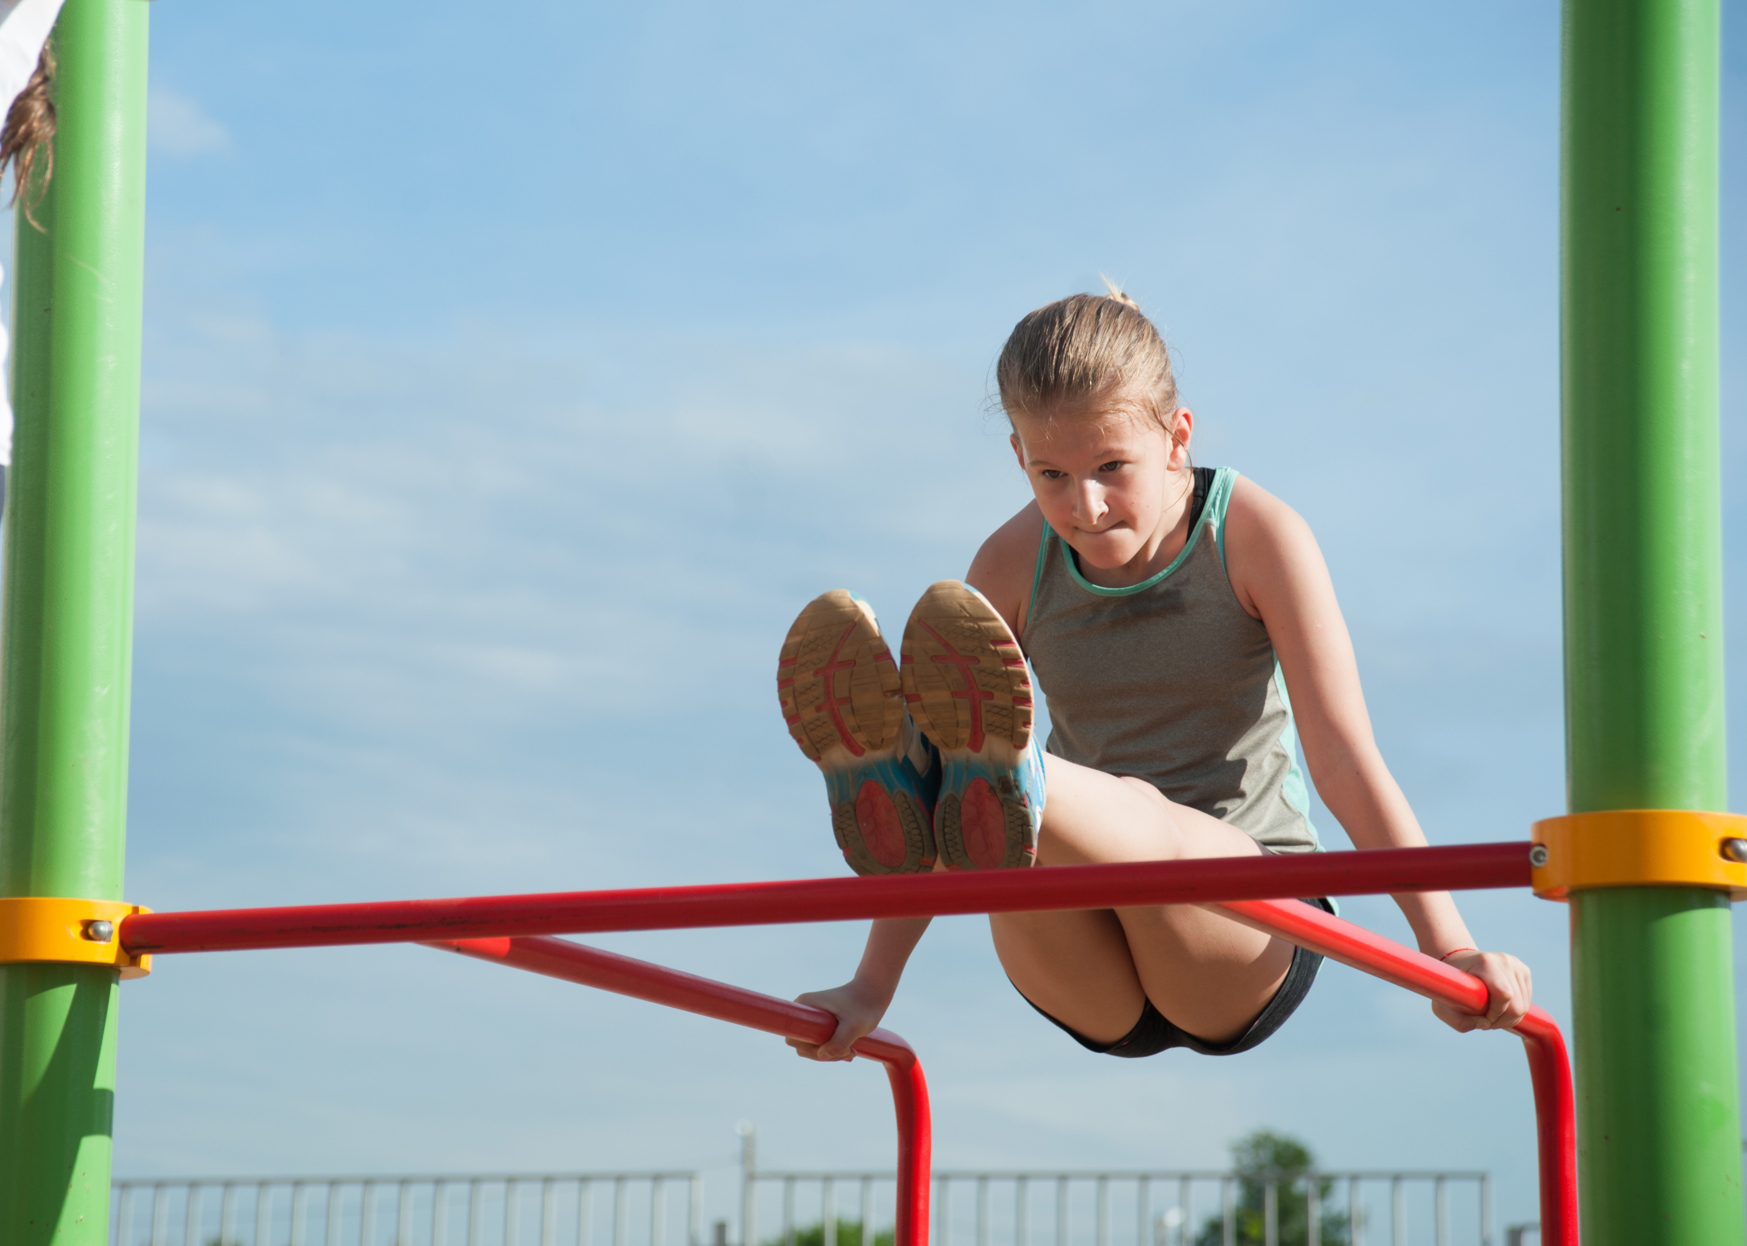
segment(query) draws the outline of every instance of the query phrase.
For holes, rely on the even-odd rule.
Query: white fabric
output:
[[[0,118],[4,115],[34,72],[42,50],[61,8],[62,0],[0,0],[0,102]]]
[[[0,121],[4,118],[34,72],[42,51],[60,10],[63,0],[0,0]],[[13,427],[13,413],[9,399],[10,373],[5,365],[10,336],[0,324],[0,372],[9,382],[0,386],[0,469],[10,465]],[[0,282],[5,274],[0,269]]]

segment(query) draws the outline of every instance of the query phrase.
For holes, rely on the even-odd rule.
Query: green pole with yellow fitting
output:
[[[1565,0],[1563,81],[1562,425],[1568,806],[1573,815],[1622,810],[1726,810],[1718,412],[1718,218],[1719,0]],[[1583,1241],[1593,1246],[1742,1243],[1744,1227],[1728,890],[1686,883],[1716,872],[1719,822],[1568,818],[1572,851],[1616,857],[1612,885],[1573,886],[1570,893]],[[1658,853],[1671,860],[1691,847],[1693,867],[1632,872]]]
[[[127,776],[142,291],[148,5],[145,0],[67,0],[52,37],[58,58],[53,176],[32,213],[40,229],[16,211],[12,391],[18,426],[5,513],[4,604],[0,622],[0,905],[9,905],[0,933],[0,1035],[0,1241],[12,1246],[100,1246],[107,1241],[119,975],[115,965],[28,950],[46,938],[42,914],[60,911],[14,897],[69,897],[91,902],[121,900]],[[102,923],[82,922],[74,938],[100,939]]]

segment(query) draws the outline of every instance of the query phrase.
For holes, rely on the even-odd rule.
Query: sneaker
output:
[[[931,869],[936,858],[932,813],[941,770],[927,743],[906,713],[899,673],[870,606],[845,590],[831,590],[803,608],[784,640],[778,667],[778,693],[790,734],[808,758],[818,764],[826,779],[835,838],[846,860],[858,874],[916,873]]]
[[[901,668],[905,700],[919,727],[939,750],[943,771],[935,818],[936,840],[948,867],[962,869],[1007,868],[1034,864],[1045,793],[1042,760],[1032,732],[1033,690],[1024,657],[1006,622],[979,592],[957,581],[939,581],[926,591],[911,614],[903,636]]]

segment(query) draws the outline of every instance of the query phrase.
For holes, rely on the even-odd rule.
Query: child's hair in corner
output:
[[[1113,400],[1137,406],[1169,434],[1180,401],[1168,350],[1159,332],[1131,297],[1105,279],[1108,295],[1077,294],[1034,310],[1017,323],[1002,351],[995,371],[1000,403],[1010,418],[1020,415],[1039,417]]]
[[[56,63],[53,44],[45,44],[35,70],[24,89],[13,102],[0,129],[0,174],[10,164],[14,173],[13,205],[17,205],[23,195],[25,215],[32,225],[41,230],[31,211],[41,201],[53,172],[53,140],[57,122],[53,92]],[[40,178],[32,182],[39,160],[42,166]]]

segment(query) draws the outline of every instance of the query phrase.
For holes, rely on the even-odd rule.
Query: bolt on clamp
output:
[[[0,963],[73,963],[106,965],[118,969],[123,980],[143,977],[151,973],[151,954],[131,955],[120,942],[119,929],[124,917],[153,911],[146,907],[119,902],[53,897],[0,897]]]
[[[1533,890],[1542,898],[1566,900],[1572,891],[1633,886],[1692,887],[1726,891],[1732,900],[1747,898],[1747,815],[1679,810],[1611,810],[1567,815],[1535,822],[1530,851]]]

